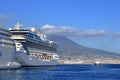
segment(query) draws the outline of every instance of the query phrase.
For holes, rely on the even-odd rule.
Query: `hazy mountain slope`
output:
[[[59,55],[64,56],[72,56],[70,57],[75,56],[81,56],[89,58],[98,57],[106,57],[119,58],[120,56],[120,54],[110,52],[102,50],[96,49],[85,47],[76,43],[75,42],[71,40],[66,37],[58,35],[49,35],[49,39],[50,39],[57,42],[59,44],[59,48],[58,49]]]

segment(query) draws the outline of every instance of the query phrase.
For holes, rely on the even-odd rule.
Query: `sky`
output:
[[[6,28],[14,28],[14,25],[18,22],[22,24],[23,25],[22,28],[31,28],[29,27],[41,28],[44,32],[46,34],[57,34],[66,36],[78,43],[84,46],[94,48],[101,49],[113,52],[120,53],[120,0],[0,0],[0,24],[4,26]]]

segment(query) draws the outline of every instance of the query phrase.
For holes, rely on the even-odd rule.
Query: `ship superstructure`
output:
[[[0,27],[0,69],[13,68],[18,68],[22,66],[16,61],[16,52],[14,40],[13,40],[10,38],[11,36],[10,32],[7,30]]]
[[[19,61],[22,65],[23,66],[40,66],[53,65],[57,65],[58,63],[59,56],[57,54],[57,45],[56,43],[45,38],[45,36],[41,31],[37,34],[34,30],[36,29],[32,28],[31,30],[25,29],[20,29],[20,26],[22,26],[18,23],[17,22],[15,29],[11,29],[10,32],[12,33],[12,37],[10,38],[14,39],[14,40],[16,44],[17,55],[18,63]]]

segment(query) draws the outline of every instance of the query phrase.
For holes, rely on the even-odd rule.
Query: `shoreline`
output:
[[[70,60],[59,60],[59,64],[94,64],[96,60],[81,60],[77,62],[76,60],[76,62],[73,60],[74,61]],[[99,60],[100,62],[100,64],[120,64],[120,59],[114,59],[108,60],[104,59],[106,60]],[[98,61],[98,60],[97,59],[97,61]]]

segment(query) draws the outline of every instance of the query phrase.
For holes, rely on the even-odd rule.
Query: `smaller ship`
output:
[[[10,38],[11,36],[10,32],[7,30],[0,27],[0,69],[5,69],[16,68],[20,68],[21,66],[16,60],[16,52],[14,40],[13,40]]]
[[[101,62],[99,61],[95,61],[94,64],[94,66],[100,66]]]

